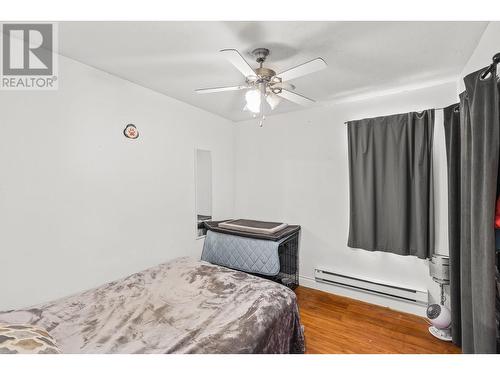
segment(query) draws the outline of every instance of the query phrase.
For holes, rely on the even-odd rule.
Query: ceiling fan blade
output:
[[[291,80],[302,76],[316,72],[323,69],[327,66],[326,62],[321,58],[317,58],[312,60],[291,68],[280,73],[276,75],[284,81]]]
[[[290,91],[291,91],[295,90],[296,86],[288,82],[275,82],[277,83],[272,83],[270,86],[271,89],[284,89]]]
[[[228,61],[236,67],[245,77],[254,76],[257,74],[254,71],[239,52],[235,49],[224,49],[220,51]]]
[[[315,101],[300,94],[296,93],[283,89],[282,89],[281,93],[276,94],[285,99],[297,104],[305,106],[309,105],[315,102]]]
[[[212,93],[228,91],[233,91],[242,90],[248,88],[248,86],[244,85],[240,85],[238,86],[218,87],[211,88],[197,89],[195,91],[196,93],[201,94]]]

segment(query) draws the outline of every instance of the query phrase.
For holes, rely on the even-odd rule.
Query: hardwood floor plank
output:
[[[361,354],[415,354],[419,353],[426,354],[440,353],[444,354],[461,353],[460,349],[451,343],[438,340],[428,333],[428,323],[421,317],[396,311],[383,307],[305,287],[299,286],[295,291],[297,295],[302,322],[304,326],[306,341],[306,352],[312,354],[356,353]]]

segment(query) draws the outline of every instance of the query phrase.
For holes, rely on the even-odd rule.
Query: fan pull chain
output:
[[[259,121],[259,127],[261,127],[262,129],[263,125],[265,119],[265,117],[266,116],[262,115]]]

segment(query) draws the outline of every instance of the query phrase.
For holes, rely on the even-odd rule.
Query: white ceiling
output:
[[[294,80],[296,91],[316,100],[319,104],[351,95],[357,95],[404,85],[418,84],[450,78],[459,74],[478,42],[488,22],[181,22],[60,22],[59,27],[60,52],[64,55],[180,100],[235,121],[249,119],[251,114],[241,111],[244,105],[243,92],[228,92],[200,95],[193,92],[197,88],[242,84],[244,80],[242,75],[228,62],[217,53],[222,48],[234,48],[240,50],[249,63],[256,67],[249,52],[258,47],[266,47],[272,51],[266,65],[278,72],[316,57],[322,57],[328,64],[327,69]],[[304,109],[286,101],[274,112],[278,113]]]

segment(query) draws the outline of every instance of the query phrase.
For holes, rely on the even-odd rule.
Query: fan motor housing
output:
[[[276,72],[271,69],[267,68],[265,68],[261,65],[263,64],[270,53],[269,49],[265,48],[257,48],[252,51],[252,55],[256,58],[256,62],[260,64],[260,67],[255,69],[257,76],[261,79],[269,82],[276,74]]]
[[[261,78],[266,80],[269,81],[276,75],[276,72],[271,69],[262,67],[260,67],[255,69],[256,74]]]

